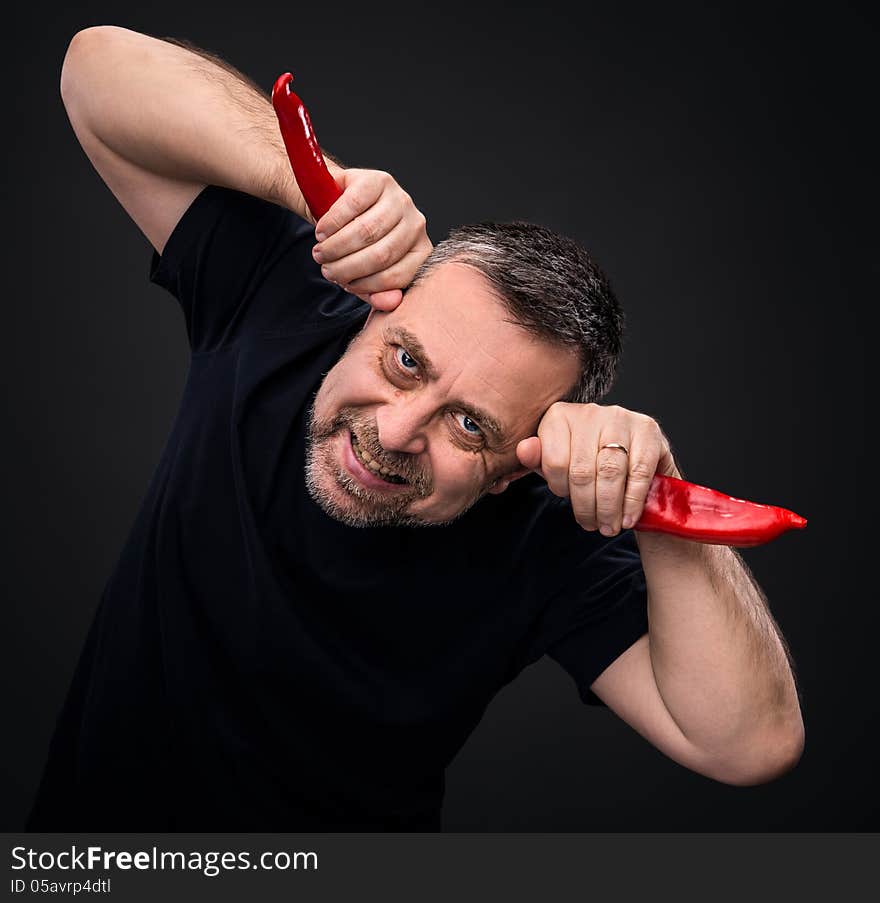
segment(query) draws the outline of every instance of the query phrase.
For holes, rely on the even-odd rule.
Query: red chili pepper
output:
[[[315,220],[319,220],[329,209],[342,192],[327,168],[307,110],[298,96],[289,89],[294,76],[290,72],[280,75],[273,86],[272,100],[284,142],[297,184]]]
[[[755,546],[772,540],[789,529],[803,529],[808,520],[787,509],[756,503],[732,497],[711,489],[668,476],[656,474],[653,479],[640,520],[634,526],[635,530],[667,533],[699,542],[740,547]]]

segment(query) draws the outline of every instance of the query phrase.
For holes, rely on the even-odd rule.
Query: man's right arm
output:
[[[61,71],[61,96],[79,142],[105,183],[159,253],[185,210],[207,183],[232,188],[287,207],[311,220],[293,177],[270,101],[238,73],[216,64],[186,48],[116,26],[96,26],[78,32],[71,41]]]

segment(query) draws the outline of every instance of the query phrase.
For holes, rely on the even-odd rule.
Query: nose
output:
[[[409,397],[383,405],[376,411],[376,421],[379,442],[387,451],[417,455],[425,451],[427,447],[427,439],[426,430],[430,416],[415,398]]]

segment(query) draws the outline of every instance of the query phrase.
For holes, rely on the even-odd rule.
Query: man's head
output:
[[[612,385],[621,346],[623,316],[606,278],[578,244],[545,228],[526,223],[485,223],[458,228],[428,256],[396,311],[371,313],[364,327],[322,382],[312,411],[306,477],[310,493],[329,514],[354,526],[389,524],[420,525],[446,523],[459,516],[487,492],[500,492],[526,472],[516,457],[517,443],[534,434],[546,409],[556,401],[597,402]]]

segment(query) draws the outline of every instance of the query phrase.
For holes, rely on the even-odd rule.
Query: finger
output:
[[[516,454],[521,465],[533,471],[540,473],[541,455],[541,441],[536,435],[522,440],[518,444],[516,448]]]
[[[362,292],[377,293],[397,289],[403,290],[408,287],[414,275],[426,256],[422,249],[414,249],[404,255],[400,261],[386,269],[348,284],[348,289],[356,293]]]
[[[573,432],[571,455],[568,474],[569,490],[574,517],[583,529],[592,531],[597,529],[599,525],[597,517],[597,461],[598,425],[594,428],[590,428],[590,421],[584,420],[578,429]]]
[[[637,430],[632,435],[628,466],[628,473],[624,500],[622,526],[625,530],[631,528],[641,517],[652,480],[657,469],[660,450],[655,433],[647,430]]]
[[[397,264],[412,247],[413,239],[402,220],[387,234],[367,246],[329,264],[323,265],[321,269],[325,278],[343,285],[352,285],[358,280],[381,272]]]
[[[629,455],[619,448],[602,448],[607,442],[617,442],[629,448],[632,443],[631,436],[628,431],[624,432],[620,423],[606,428],[614,433],[603,432],[600,436],[598,444],[599,448],[596,457],[596,515],[600,532],[606,536],[616,535],[621,529],[623,514],[624,499],[628,476]]]
[[[343,260],[349,256],[376,243],[400,224],[403,219],[403,212],[388,196],[383,195],[368,209],[341,227],[337,232],[323,240],[313,248],[313,257],[317,262],[327,264]]]
[[[541,472],[549,487],[555,495],[565,498],[569,496],[569,473],[571,430],[567,420],[562,416],[545,416],[540,423],[538,432],[541,448]]]
[[[363,170],[344,170],[340,179],[343,193],[316,223],[315,231],[319,242],[324,241],[375,204],[384,190],[384,179],[366,176]]]

